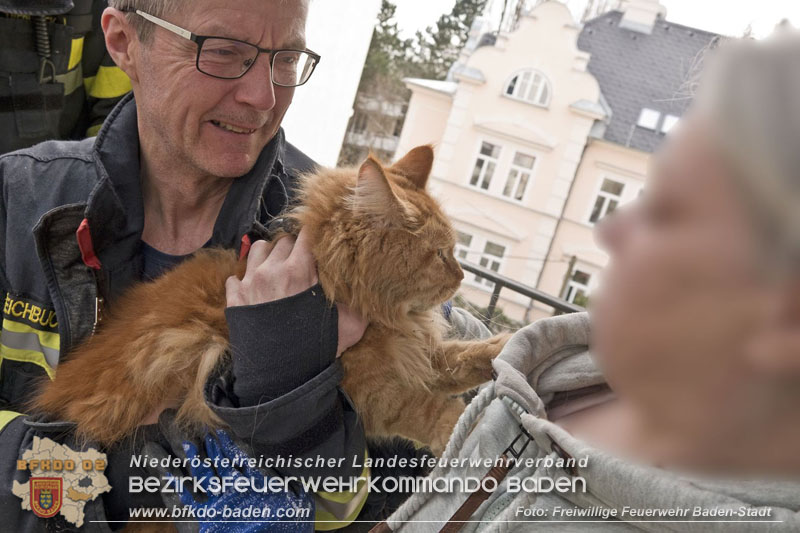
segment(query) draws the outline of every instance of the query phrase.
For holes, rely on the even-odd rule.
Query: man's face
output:
[[[270,56],[262,53],[244,77],[237,79],[216,79],[200,72],[195,67],[197,44],[161,28],[155,28],[153,39],[140,47],[136,67],[138,79],[134,86],[137,103],[140,137],[143,148],[161,160],[170,162],[175,170],[221,177],[237,177],[247,173],[254,165],[260,152],[276,133],[293,96],[294,89],[275,86],[270,81]],[[305,1],[281,2],[274,0],[240,0],[233,2],[218,0],[194,0],[185,3],[186,8],[164,18],[196,34],[236,38],[268,49],[287,48],[304,48]]]

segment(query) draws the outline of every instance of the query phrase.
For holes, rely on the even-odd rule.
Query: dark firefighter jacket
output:
[[[111,113],[96,139],[77,141],[50,141],[27,149],[0,156],[0,278],[4,301],[2,330],[0,340],[0,529],[12,531],[44,531],[46,521],[21,508],[21,500],[10,491],[13,480],[24,484],[30,473],[16,469],[16,462],[37,435],[69,444],[70,436],[62,424],[41,424],[21,414],[35,379],[54,376],[59,361],[92,332],[97,298],[102,296],[111,306],[121,291],[140,279],[142,263],[140,249],[143,215],[135,99],[128,94]],[[242,407],[232,389],[234,380],[259,380],[259,376],[235,376],[231,368],[221,368],[206,385],[206,401],[239,438],[251,444],[256,454],[306,457],[349,458],[338,468],[281,470],[278,475],[358,477],[363,471],[352,464],[352,456],[362,456],[366,448],[363,431],[348,399],[338,386],[342,376],[341,364],[336,360],[336,320],[323,320],[331,311],[317,285],[299,296],[268,303],[267,312],[273,322],[259,325],[265,344],[265,353],[253,358],[265,362],[261,376],[277,368],[287,381],[276,388],[290,391]],[[211,244],[237,249],[264,232],[264,225],[287,207],[296,175],[313,168],[313,162],[286,141],[281,130],[263,150],[252,171],[232,183],[213,230]],[[103,520],[116,514],[112,501],[125,501],[124,473],[115,473],[123,487],[114,487],[114,450],[108,453],[112,491],[86,504],[86,519]],[[365,502],[365,491],[322,495],[331,499],[323,508],[336,517],[353,519]],[[297,361],[314,356],[325,363],[320,372],[297,383],[297,372],[285,372],[285,368],[297,368]],[[131,461],[122,454],[121,465]]]

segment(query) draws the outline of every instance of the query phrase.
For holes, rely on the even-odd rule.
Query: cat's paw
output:
[[[492,359],[498,355],[499,355],[502,350],[507,342],[514,334],[510,332],[504,332],[493,336],[485,341],[489,347],[487,354]]]

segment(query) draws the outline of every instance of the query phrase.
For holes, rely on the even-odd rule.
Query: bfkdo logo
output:
[[[44,518],[49,518],[55,516],[62,507],[63,479],[59,478],[32,477],[30,480],[30,502],[31,508],[35,515]]]

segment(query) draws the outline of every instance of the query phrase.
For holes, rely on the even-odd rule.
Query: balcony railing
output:
[[[387,136],[368,133],[355,132],[349,131],[346,136],[346,143],[349,144],[392,152],[396,151],[400,137],[394,136]]]
[[[494,316],[495,311],[501,290],[505,287],[517,293],[552,307],[556,310],[556,314],[581,312],[586,310],[582,307],[561,299],[539,290],[520,283],[481,266],[461,260],[458,261],[464,270],[480,276],[494,282],[494,288],[490,300],[487,312],[487,316],[483,317],[484,323],[488,326]]]

